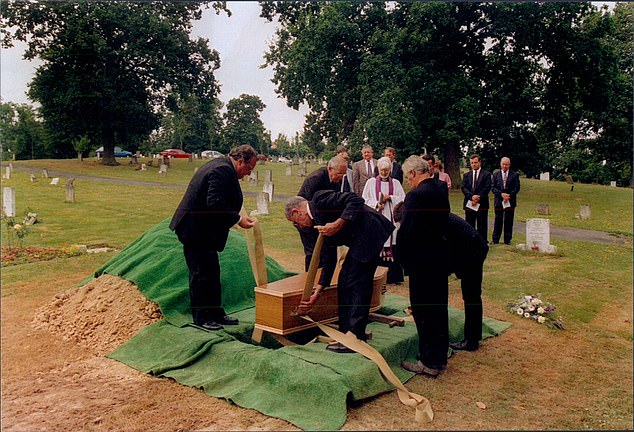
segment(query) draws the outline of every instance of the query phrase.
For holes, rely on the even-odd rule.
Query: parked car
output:
[[[221,153],[217,151],[211,150],[207,150],[202,152],[201,153],[201,157],[204,158],[214,159],[222,157],[224,157],[225,156]]]
[[[131,157],[132,153],[128,151],[123,150],[119,147],[115,145],[114,152],[114,157]],[[99,147],[96,151],[97,158],[98,157],[102,157],[103,155],[103,147]]]
[[[293,161],[289,158],[284,156],[280,156],[278,159],[278,162],[289,163],[290,163]]]
[[[164,157],[164,156],[168,156],[174,158],[188,158],[192,155],[191,154],[179,149],[166,149],[168,150],[161,151],[159,154]]]

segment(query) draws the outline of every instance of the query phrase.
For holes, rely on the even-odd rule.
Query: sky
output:
[[[273,76],[273,68],[260,69],[259,66],[264,63],[263,55],[274,36],[276,24],[259,17],[260,9],[257,1],[233,2],[226,2],[233,15],[229,17],[224,13],[217,15],[213,9],[206,9],[201,20],[194,22],[192,34],[193,38],[201,37],[209,40],[210,47],[220,52],[221,68],[215,71],[215,76],[221,87],[220,100],[226,104],[231,99],[244,94],[258,95],[267,107],[260,113],[265,128],[271,132],[271,138],[274,139],[281,133],[290,138],[303,129],[304,117],[307,112],[306,106],[297,111],[287,107],[286,102],[275,94],[275,85],[270,81]],[[25,44],[17,44],[11,49],[0,49],[0,96],[3,102],[32,103],[26,96],[27,87],[39,63],[22,60]]]

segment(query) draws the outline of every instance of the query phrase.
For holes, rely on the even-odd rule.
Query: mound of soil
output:
[[[128,340],[142,328],[163,318],[159,307],[144,296],[133,283],[116,276],[105,274],[77,289],[72,289],[56,295],[53,301],[37,310],[33,322],[33,327],[46,330],[76,344],[88,349],[97,356],[102,356],[110,352]]]

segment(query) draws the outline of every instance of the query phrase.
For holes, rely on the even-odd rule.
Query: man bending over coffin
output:
[[[379,255],[383,245],[394,229],[394,225],[383,216],[364,204],[363,198],[353,193],[345,193],[330,191],[319,191],[314,194],[311,202],[298,196],[289,199],[286,204],[285,213],[287,219],[297,226],[314,228],[325,237],[325,245],[348,246],[349,250],[344,261],[337,281],[339,328],[343,333],[350,331],[360,340],[367,340],[366,329],[372,295],[374,275],[379,262]],[[332,260],[326,260],[320,279],[309,300],[300,302],[300,313],[307,313],[311,310],[324,288],[330,284],[335,268]],[[338,342],[327,346],[328,350],[340,353],[354,352]]]

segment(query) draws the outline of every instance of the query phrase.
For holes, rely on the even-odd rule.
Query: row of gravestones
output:
[[[577,219],[586,220],[591,219],[591,206],[588,204],[580,204],[580,212],[574,216]],[[550,215],[550,209],[548,204],[539,203],[536,207],[536,214],[541,215]]]
[[[542,172],[544,173],[540,173],[540,175],[539,179],[545,181],[550,181],[550,173],[548,172]],[[563,176],[565,180],[568,184],[572,184],[573,182],[572,176],[568,175]],[[611,187],[617,187],[617,182],[615,181],[611,181],[610,184]]]

